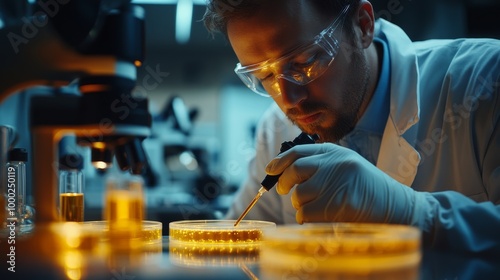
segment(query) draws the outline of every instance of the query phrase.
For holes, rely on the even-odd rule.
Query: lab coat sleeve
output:
[[[457,192],[451,191],[428,193],[427,199],[432,208],[428,215],[430,223],[424,229],[424,246],[449,251],[472,253],[479,253],[483,255],[500,255],[500,205],[496,205],[491,202],[484,202],[478,203],[463,195]]]
[[[455,191],[449,191],[430,193],[427,200],[431,205],[434,213],[428,212],[434,226],[424,226],[424,242],[430,246],[446,250],[496,255],[496,257],[500,256],[500,85],[500,75],[497,74],[493,84],[497,87],[491,87],[492,99],[490,99],[492,109],[484,116],[475,120],[475,127],[485,130],[490,131],[484,155],[480,157],[483,186],[490,201],[477,202]]]
[[[235,195],[233,202],[225,217],[227,219],[237,219],[257,193],[261,186],[260,184],[266,175],[265,170],[266,165],[278,154],[282,142],[287,141],[297,136],[301,131],[291,124],[277,106],[273,103],[269,109],[264,113],[257,126],[256,139],[256,153],[250,161],[248,167],[248,176]],[[263,194],[259,201],[251,210],[244,219],[272,221],[279,225],[285,223],[283,211],[282,199],[274,188]]]
[[[476,118],[475,125],[477,127],[486,127],[482,129],[486,131],[491,131],[491,137],[487,138],[486,150],[481,160],[482,163],[481,168],[483,183],[486,193],[488,194],[489,200],[498,205],[500,204],[500,51],[496,51],[497,60],[490,59],[491,63],[490,69],[493,69],[491,77],[483,78],[483,84],[485,86],[484,95],[486,96],[491,95],[491,99],[484,99],[488,102],[492,103],[492,109],[487,111],[480,117]]]

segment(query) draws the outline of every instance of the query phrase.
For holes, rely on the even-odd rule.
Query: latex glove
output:
[[[378,222],[408,224],[418,226],[423,226],[426,207],[429,207],[423,193],[417,192],[393,179],[352,150],[334,144],[327,143],[323,144],[299,145],[279,155],[267,165],[266,172],[271,175],[276,175],[282,173],[277,185],[277,193],[286,194],[297,184],[291,196],[293,207],[297,209],[296,218],[297,222],[301,224],[305,222]]]

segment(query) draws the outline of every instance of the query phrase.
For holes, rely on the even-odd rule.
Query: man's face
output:
[[[356,42],[341,34],[341,30],[336,30],[335,35],[341,42],[341,48],[326,72],[313,81],[305,85],[298,85],[284,79],[277,79],[281,94],[273,97],[273,99],[290,120],[306,133],[319,135],[322,141],[336,142],[352,130],[360,116],[359,111],[370,80],[368,65],[363,51]],[[335,20],[335,17],[326,18],[317,12],[308,1],[268,1],[269,5],[254,15],[232,20],[228,23],[228,36],[232,46],[241,64],[245,66],[280,57],[301,45],[311,43],[314,37]],[[343,28],[344,35],[347,28]],[[346,21],[351,19],[346,16]]]

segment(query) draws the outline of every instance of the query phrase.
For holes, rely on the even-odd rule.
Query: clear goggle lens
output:
[[[335,30],[342,25],[344,17],[350,6],[346,6],[339,17],[329,26],[316,36],[313,43],[297,48],[286,55],[274,60],[269,60],[256,64],[245,66],[238,63],[235,69],[235,72],[247,87],[256,93],[263,96],[270,97],[274,97],[281,94],[280,83],[280,79],[286,80],[297,85],[305,85],[313,81],[325,73],[337,54],[341,45],[334,35]]]

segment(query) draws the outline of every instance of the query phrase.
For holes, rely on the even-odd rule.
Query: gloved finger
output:
[[[300,224],[314,222],[335,222],[335,215],[326,215],[326,211],[336,211],[325,207],[325,203],[327,203],[328,198],[320,198],[301,205],[297,208],[296,217],[296,221]]]
[[[296,216],[296,220],[298,224],[301,224],[311,222],[326,222],[324,219],[322,214],[317,211],[320,210],[316,207],[312,207],[308,204],[306,204],[301,206],[297,209]]]
[[[317,185],[305,184],[297,184],[291,196],[291,202],[293,207],[297,210],[303,206],[304,205],[318,198],[320,188],[317,188]]]
[[[316,173],[318,169],[318,164],[320,161],[314,157],[299,158],[284,170],[278,181],[276,189],[277,189],[278,194],[286,194],[297,184],[303,183]]]
[[[294,147],[287,151],[280,154],[270,161],[266,167],[266,173],[270,175],[277,175],[283,173],[285,169],[298,159],[301,158],[321,153],[323,153],[327,150],[325,145],[333,145],[331,144],[308,144],[304,145],[298,145]]]

